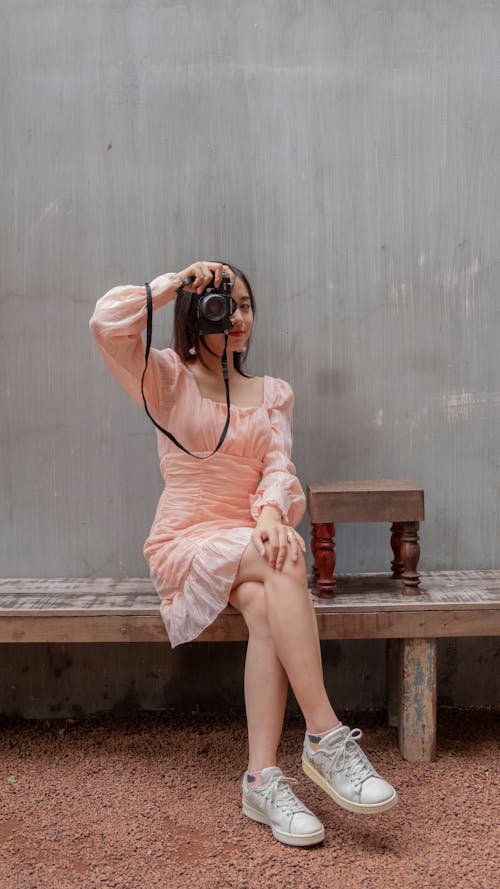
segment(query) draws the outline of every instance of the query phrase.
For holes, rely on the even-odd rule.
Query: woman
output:
[[[302,762],[305,773],[346,810],[365,813],[386,810],[397,802],[396,791],[378,775],[357,743],[362,733],[342,725],[332,708],[324,687],[318,632],[312,601],[308,592],[303,540],[294,529],[304,513],[304,496],[290,459],[293,394],[289,385],[278,378],[246,376],[241,369],[253,327],[255,302],[248,279],[236,267],[200,260],[176,274],[163,274],[150,283],[154,310],[175,300],[175,349],[152,350],[143,384],[149,410],[193,454],[209,456],[216,446],[226,417],[225,388],[221,368],[225,334],[199,335],[195,299],[181,290],[185,278],[195,278],[189,288],[199,296],[211,282],[218,288],[225,273],[230,276],[235,304],[227,346],[232,421],[221,449],[205,460],[183,453],[164,434],[158,434],[159,460],[165,485],[144,551],[161,602],[160,609],[172,646],[195,639],[230,602],[244,617],[249,633],[244,682],[249,744],[249,760],[242,787],[242,811],[251,819],[270,826],[276,839],[289,845],[308,846],[324,840],[324,828],[316,816],[299,801],[276,763],[289,681],[307,723]],[[145,351],[141,335],[146,326],[146,300],[144,287],[115,287],[99,300],[90,324],[108,366],[125,389],[140,404]]]

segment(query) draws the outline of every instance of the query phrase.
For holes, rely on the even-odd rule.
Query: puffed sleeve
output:
[[[290,385],[282,380],[276,379],[274,383],[274,391],[269,414],[272,426],[271,442],[264,461],[262,477],[255,494],[250,497],[251,512],[254,519],[258,519],[260,512],[265,505],[275,505],[282,511],[283,522],[296,527],[305,512],[305,496],[296,475],[295,467],[291,460],[292,439],[291,431],[294,397]]]
[[[145,363],[145,345],[141,335],[147,324],[147,309],[145,288],[126,285],[113,288],[98,300],[90,322],[90,327],[105,361],[112,373],[121,385],[138,404],[143,405],[141,390],[141,380]],[[158,350],[151,348],[144,383],[144,389],[149,409],[158,414],[163,412],[175,390],[181,361],[172,349]],[[180,279],[175,273],[164,276],[165,284],[160,293],[153,292],[153,310],[158,309],[175,298]]]

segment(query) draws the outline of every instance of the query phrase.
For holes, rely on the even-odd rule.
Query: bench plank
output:
[[[0,642],[66,642],[166,642],[168,638],[159,612],[128,612],[117,609],[113,614],[81,612],[66,612],[30,615],[26,612],[12,616],[0,616]],[[464,610],[458,614],[448,611],[435,611],[426,613],[393,611],[379,614],[358,612],[317,615],[320,638],[324,640],[339,639],[385,639],[441,637],[488,636],[500,635],[500,606],[493,610]],[[194,641],[243,641],[247,639],[246,627],[240,614],[228,608]]]
[[[338,578],[338,593],[334,599],[315,599],[315,606],[318,613],[324,614],[341,612],[393,610],[450,610],[471,608],[491,609],[500,603],[500,570],[464,572],[430,572],[421,574],[421,593],[416,597],[401,596],[399,582],[384,574],[349,575]],[[118,611],[158,612],[159,599],[149,578],[41,579],[0,579],[0,617],[25,611],[52,614],[60,610],[76,614],[97,611],[112,614]]]
[[[400,595],[398,582],[385,575],[367,575],[339,578],[339,592],[334,600],[313,598],[321,639],[408,638],[475,636],[500,635],[500,571],[432,573],[422,575],[422,593],[414,598]],[[167,641],[167,636],[159,612],[159,600],[149,578],[105,579],[65,579],[49,580],[20,578],[0,581],[0,642],[66,642]],[[242,641],[248,637],[242,617],[229,606],[200,637],[199,641]]]

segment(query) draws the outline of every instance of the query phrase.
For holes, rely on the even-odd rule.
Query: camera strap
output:
[[[145,284],[147,304],[147,325],[145,359],[145,365],[141,380],[141,392],[146,413],[157,429],[167,436],[178,448],[189,455],[198,459],[206,459],[214,454],[218,451],[225,439],[230,422],[230,401],[228,371],[227,356],[227,349],[228,333],[225,331],[225,340],[224,349],[221,360],[222,370],[226,393],[227,415],[224,427],[221,434],[218,444],[210,454],[203,456],[193,454],[178,441],[172,433],[162,427],[154,418],[151,414],[148,408],[144,391],[144,381],[148,363],[151,346],[153,309],[151,289],[149,283]]]

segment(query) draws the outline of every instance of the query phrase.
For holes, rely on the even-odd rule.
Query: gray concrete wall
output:
[[[430,569],[491,568],[499,565],[500,381],[497,296],[500,273],[498,237],[500,114],[499,66],[500,4],[457,0],[258,2],[48,2],[0,0],[0,81],[3,86],[1,157],[0,319],[1,357],[0,574],[4,576],[141,575],[147,570],[140,553],[160,490],[153,431],[140,410],[119,391],[94,349],[86,326],[96,298],[114,284],[141,281],[201,257],[228,257],[246,270],[255,286],[260,316],[251,360],[255,370],[288,378],[296,390],[295,459],[301,479],[413,476],[425,486],[428,517],[422,528],[423,567]],[[387,567],[386,528],[346,526],[338,528],[338,571],[378,570]],[[156,343],[168,342],[171,317],[166,309],[156,321]]]

